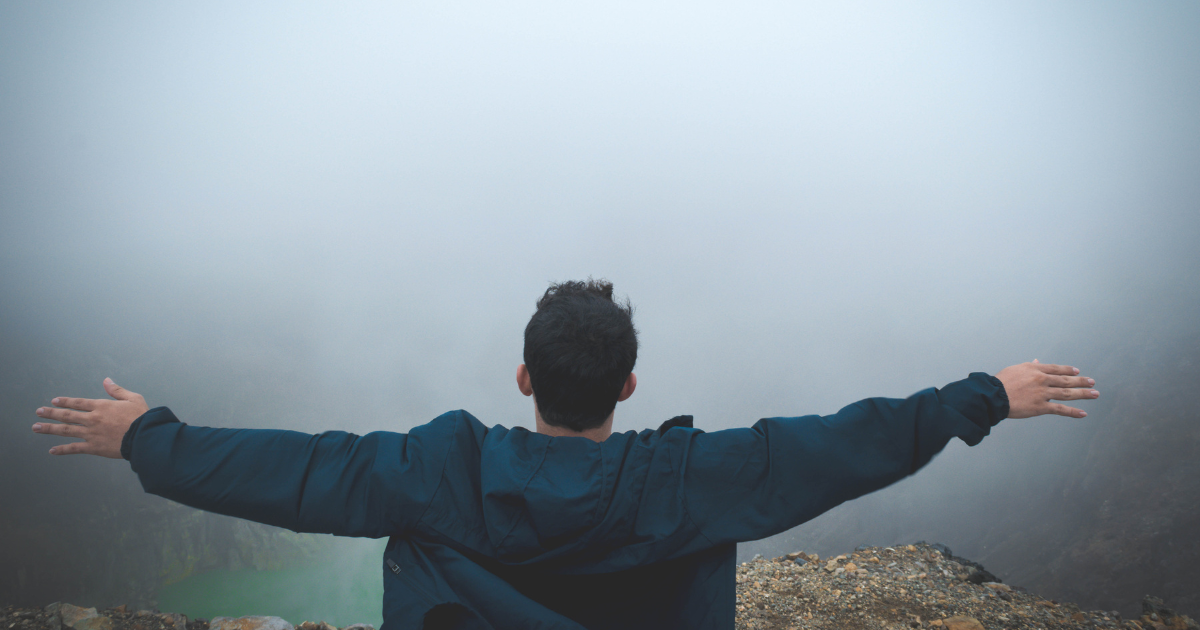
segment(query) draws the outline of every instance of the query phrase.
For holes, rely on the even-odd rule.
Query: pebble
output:
[[[170,628],[173,630],[186,630],[188,629],[186,616],[178,613],[163,613],[158,615],[161,620]]]

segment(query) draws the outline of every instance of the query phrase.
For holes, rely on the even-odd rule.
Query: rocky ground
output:
[[[896,548],[861,547],[851,554],[824,559],[798,551],[772,560],[759,558],[739,566],[737,573],[737,626],[738,630],[815,629],[864,630],[912,628],[942,628],[946,630],[1092,628],[1120,628],[1144,630],[1197,630],[1200,624],[1165,607],[1160,599],[1148,596],[1143,602],[1141,618],[1124,620],[1116,611],[1083,611],[1073,604],[1046,600],[1019,587],[1005,585],[978,564],[952,555],[945,546],[920,543]]]
[[[920,543],[897,548],[861,547],[852,553],[824,559],[798,551],[772,560],[757,558],[737,568],[737,629],[744,630],[838,629],[843,630],[894,630],[914,628],[937,628],[945,630],[1096,628],[1121,628],[1131,630],[1200,630],[1200,625],[1187,616],[1176,614],[1157,598],[1146,596],[1139,619],[1124,619],[1115,611],[1084,611],[1072,604],[1046,600],[1019,587],[1006,585],[975,562],[954,556],[945,546]],[[124,606],[99,610],[57,602],[43,608],[4,607],[0,612],[0,630],[375,630],[367,624],[357,624],[339,629],[327,623],[306,621],[296,626],[278,617],[223,617],[190,620],[182,614],[143,610],[131,611]]]

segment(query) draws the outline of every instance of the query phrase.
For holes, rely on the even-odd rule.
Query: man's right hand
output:
[[[1036,359],[1032,362],[1007,367],[995,375],[1003,384],[1009,400],[1009,418],[1026,418],[1046,414],[1055,414],[1070,417],[1081,418],[1087,416],[1086,412],[1063,404],[1050,402],[1054,400],[1077,400],[1098,398],[1099,392],[1092,388],[1095,384],[1094,379],[1078,376],[1079,370],[1071,366],[1040,364]]]

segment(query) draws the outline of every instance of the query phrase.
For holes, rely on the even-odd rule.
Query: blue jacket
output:
[[[315,435],[292,431],[206,428],[183,424],[165,406],[148,411],[131,426],[121,448],[146,491],[197,508],[304,532],[390,539],[384,554],[384,630],[430,627],[469,628],[734,628],[735,544],[786,531],[843,502],[891,484],[921,468],[955,436],[974,446],[1008,413],[1008,399],[999,380],[977,372],[966,379],[902,399],[870,398],[847,406],[834,415],[762,419],[752,427],[706,432],[691,427],[691,417],[681,416],[652,431],[616,433],[601,443],[578,437],[551,437],[519,428],[487,427],[464,411],[449,412],[407,433],[375,432],[360,436],[335,430]]]

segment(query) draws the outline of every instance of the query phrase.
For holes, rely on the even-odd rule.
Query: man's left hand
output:
[[[149,409],[142,395],[128,391],[106,378],[103,384],[104,390],[115,400],[57,397],[50,402],[57,408],[45,407],[37,409],[36,414],[40,417],[61,422],[62,424],[40,422],[33,425],[33,432],[67,437],[82,438],[82,442],[73,442],[56,446],[49,451],[52,455],[89,454],[118,459],[122,459],[120,449],[123,437],[131,424]]]

